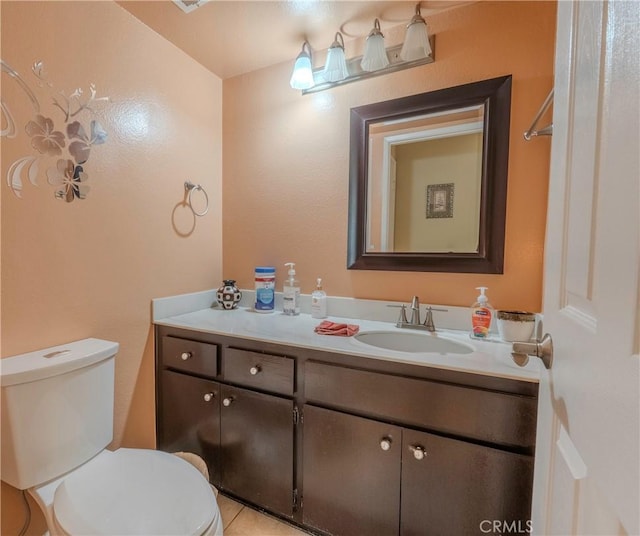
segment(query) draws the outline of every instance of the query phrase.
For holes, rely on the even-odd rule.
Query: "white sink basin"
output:
[[[375,347],[397,351],[413,353],[465,354],[469,354],[474,352],[474,348],[469,345],[446,338],[438,334],[420,333],[409,331],[405,332],[395,331],[363,331],[353,337],[360,342]]]

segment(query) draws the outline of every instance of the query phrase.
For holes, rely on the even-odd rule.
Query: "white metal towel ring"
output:
[[[188,191],[187,202],[194,215],[200,217],[206,215],[208,211],[209,205],[209,201],[208,196],[206,192],[203,187],[199,184],[194,184],[189,181],[185,181],[184,186],[186,191]],[[193,207],[191,198],[194,191],[198,191],[196,190],[202,191],[205,197],[205,209],[201,212],[197,212]]]

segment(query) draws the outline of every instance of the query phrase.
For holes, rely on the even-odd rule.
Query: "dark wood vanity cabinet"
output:
[[[303,504],[303,523],[328,534],[360,535],[392,535],[398,532],[400,509],[401,428],[376,421],[305,404],[303,414],[304,421]]]
[[[401,503],[400,534],[404,536],[431,534],[480,534],[483,521],[502,520],[510,523],[515,522],[524,527],[530,515],[533,467],[533,457],[505,451],[486,446],[403,428],[403,440],[401,470]]]
[[[204,459],[208,466],[211,482],[216,485],[220,485],[220,436],[221,432],[219,404],[220,396],[220,385],[216,382],[169,370],[161,370],[158,379],[158,392],[162,395],[158,401],[157,413],[158,417],[157,436],[158,448],[170,452],[182,451],[195,453]]]
[[[536,397],[465,385],[458,385],[427,379],[388,374],[313,360],[305,364],[304,449],[304,518],[306,523],[324,532],[343,535],[359,534],[355,527],[367,527],[366,534],[437,535],[479,534],[482,521],[502,520],[524,526],[530,515],[536,416]],[[348,505],[346,513],[335,507],[335,503]]]
[[[523,527],[530,516],[537,405],[537,384],[529,382],[424,367],[160,326],[156,327],[157,404],[157,447],[168,451],[187,450],[201,455],[209,466],[212,482],[224,491],[320,534],[355,536],[480,534],[482,521],[518,522]]]
[[[331,410],[305,405],[304,410],[304,463],[303,467],[304,497],[303,520],[306,525],[330,534],[351,535],[363,534],[378,535],[400,534],[404,536],[416,535],[478,534],[483,520],[521,521],[523,527],[530,514],[533,457],[388,424]]]
[[[294,403],[292,399],[240,387],[227,381],[278,392],[283,391],[293,392],[293,360],[279,356],[264,355],[176,337],[165,336],[158,339],[157,424],[157,448],[170,452],[183,451],[196,453],[204,459],[209,469],[210,481],[221,489],[271,511],[289,517],[293,516],[294,456]],[[290,369],[290,387],[284,386],[282,368]],[[219,374],[223,370],[228,370],[228,375]],[[223,357],[219,367],[218,357]]]
[[[221,487],[226,490],[248,501],[291,518],[293,512],[294,423],[293,418],[294,405],[292,400],[252,391],[224,384],[222,388],[220,461]]]

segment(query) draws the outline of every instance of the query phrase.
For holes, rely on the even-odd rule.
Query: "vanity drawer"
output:
[[[508,446],[532,448],[535,444],[537,402],[536,398],[414,378],[391,375],[310,361],[305,364],[305,401],[389,420],[411,426],[421,427],[445,433]]]
[[[164,336],[162,339],[162,366],[174,369],[210,377],[214,377],[218,374],[217,357],[217,345],[206,343],[170,336]]]
[[[294,395],[294,359],[282,356],[261,353],[229,347],[224,349],[223,360],[224,380],[245,386],[285,395]]]

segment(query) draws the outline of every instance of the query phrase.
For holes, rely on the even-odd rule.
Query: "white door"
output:
[[[533,532],[540,535],[640,534],[640,399],[639,349],[640,345],[640,117],[640,3],[635,1],[559,1],[558,6],[552,150],[546,246],[544,304],[545,330],[552,335],[555,349],[552,369],[542,372],[533,510]]]

